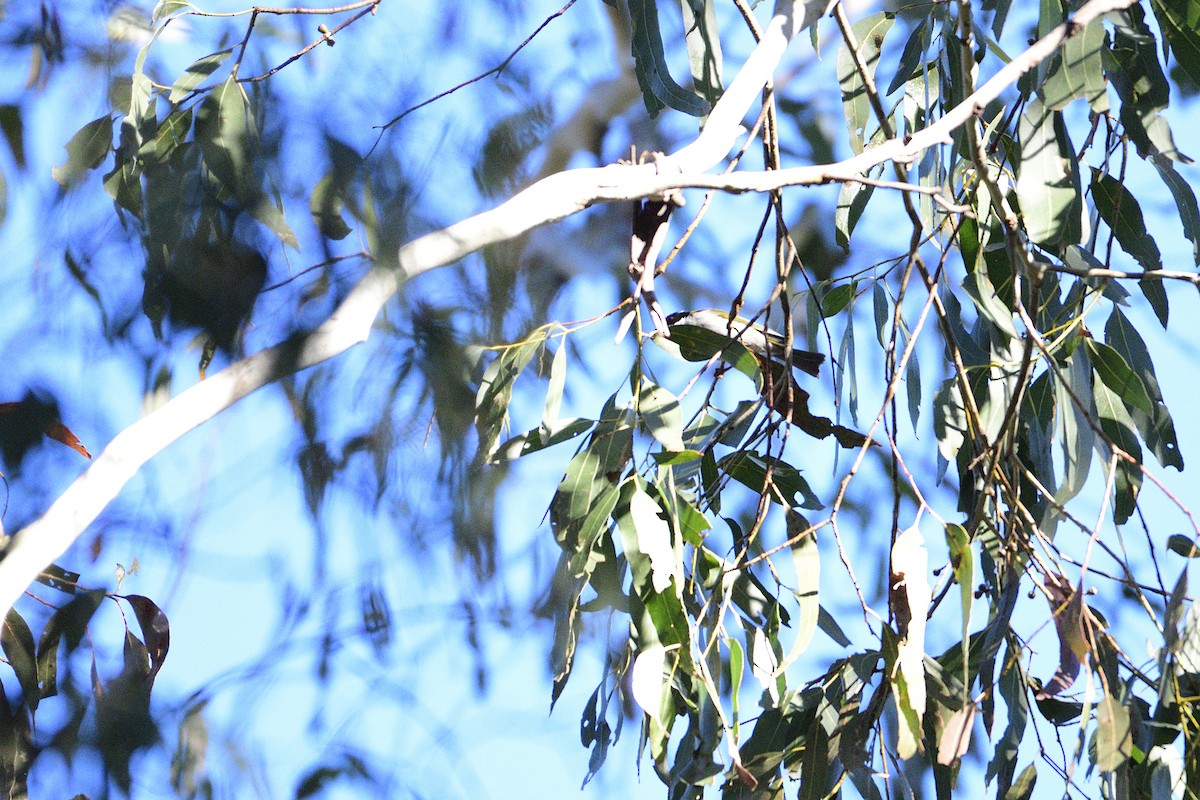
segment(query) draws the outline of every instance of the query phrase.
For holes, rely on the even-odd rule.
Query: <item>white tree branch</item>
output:
[[[419,274],[455,262],[487,245],[512,239],[536,227],[565,218],[598,202],[626,201],[657,195],[675,187],[764,192],[783,187],[857,179],[873,167],[890,160],[909,161],[927,147],[948,142],[952,130],[973,120],[981,109],[1090,21],[1107,12],[1131,6],[1136,0],[1091,0],[1063,24],[1015,58],[971,96],[932,125],[905,140],[893,139],[850,159],[830,165],[799,167],[767,172],[720,175],[704,174],[722,161],[743,131],[742,121],[772,75],[787,46],[790,32],[799,28],[790,13],[778,13],[767,26],[762,39],[710,115],[705,128],[695,141],[655,164],[619,165],[562,172],[542,179],[498,207],[419,238],[400,248],[398,268],[372,268],[326,321],[311,333],[299,335],[241,360],[187,390],[117,435],[81,476],[51,506],[42,517],[13,536],[0,563],[0,606],[7,611],[47,566],[64,553],[145,463],[183,435],[249,394],[281,378],[327,360],[366,340],[379,312],[402,284]]]

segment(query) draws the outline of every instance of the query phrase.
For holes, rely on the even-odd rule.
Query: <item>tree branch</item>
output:
[[[565,218],[598,202],[617,202],[655,196],[674,188],[708,188],[736,192],[769,191],[789,186],[858,179],[872,167],[890,160],[908,162],[927,147],[951,141],[949,134],[1055,50],[1066,39],[1102,13],[1131,6],[1135,0],[1091,0],[1064,23],[1007,64],[998,74],[936,123],[906,139],[893,139],[848,160],[829,165],[791,168],[763,173],[703,174],[723,160],[742,131],[742,119],[772,75],[787,46],[789,29],[797,28],[790,14],[780,13],[766,27],[762,39],[714,109],[697,140],[655,164],[616,165],[563,172],[544,178],[495,208],[414,240],[400,249],[397,267],[373,267],[326,321],[310,333],[297,335],[237,362],[183,392],[168,403],[118,434],[88,468],[51,506],[42,517],[13,536],[0,563],[0,607],[7,610],[46,566],[64,553],[145,463],[174,441],[249,394],[277,380],[327,360],[366,340],[378,313],[399,288],[414,276],[457,261],[488,245],[512,239],[536,227]]]

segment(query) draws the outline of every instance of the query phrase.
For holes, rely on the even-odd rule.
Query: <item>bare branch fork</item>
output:
[[[925,148],[949,142],[951,131],[974,120],[978,111],[1090,22],[1105,13],[1131,6],[1137,0],[1093,0],[1009,63],[979,89],[934,124],[905,139],[891,139],[852,158],[834,164],[722,175],[704,174],[724,159],[743,130],[741,122],[771,77],[790,40],[803,25],[804,3],[779,1],[762,38],[716,106],[698,139],[653,165],[615,165],[562,172],[544,178],[497,207],[410,242],[400,249],[397,267],[373,267],[323,325],[247,357],[190,388],[118,434],[88,468],[39,519],[14,535],[0,561],[0,605],[7,611],[33,581],[76,540],[143,465],[171,443],[247,395],[279,379],[325,361],[366,340],[381,309],[403,284],[420,274],[454,262],[490,244],[510,240],[538,226],[563,219],[594,204],[660,196],[669,189],[694,188],[763,192],[784,187],[860,179],[873,166],[889,161],[909,162]]]

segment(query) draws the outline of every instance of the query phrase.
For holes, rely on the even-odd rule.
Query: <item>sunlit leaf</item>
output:
[[[515,381],[545,341],[549,333],[548,329],[541,329],[528,339],[504,348],[485,370],[476,397],[476,428],[479,438],[479,451],[484,460],[490,460],[496,452],[496,446],[507,418]]]
[[[850,135],[850,145],[855,153],[863,152],[873,114],[865,83],[857,68],[854,54],[843,44],[839,49],[836,64],[844,111]],[[858,57],[872,78],[874,78],[884,40],[894,23],[894,15],[889,12],[879,12],[857,21],[850,27],[858,44]]]
[[[630,511],[637,537],[640,551],[649,560],[651,585],[655,593],[665,592],[675,581],[682,586],[682,565],[673,545],[670,525],[661,515],[663,511],[651,496],[640,490],[636,490],[630,499]]]
[[[928,579],[928,555],[922,535],[917,527],[912,527],[897,536],[891,551],[891,572],[889,600],[897,625],[892,686],[900,719],[897,746],[898,755],[905,759],[913,757],[921,748],[922,720],[926,708],[925,649],[926,614],[932,595]]]
[[[643,423],[654,438],[668,451],[678,452],[686,449],[682,437],[683,416],[678,400],[673,394],[662,387],[647,383],[644,387],[640,396],[638,407],[641,414]]]
[[[1170,87],[1158,57],[1158,47],[1154,36],[1144,19],[1144,11],[1140,5],[1133,5],[1129,9],[1112,13],[1106,17],[1114,26],[1112,47],[1104,53],[1106,72],[1121,101],[1120,121],[1143,158],[1156,153],[1176,161],[1191,162],[1187,156],[1178,151],[1166,117],[1162,113],[1169,104]]]
[[[1097,376],[1130,410],[1137,410],[1149,415],[1153,413],[1154,408],[1143,382],[1133,371],[1118,352],[1108,345],[1089,339],[1087,345],[1090,357]]]
[[[685,40],[694,88],[711,104],[715,104],[723,91],[721,75],[722,61],[722,50],[719,36],[715,0],[700,0],[693,5],[690,1],[681,3]]]
[[[154,9],[151,19],[152,23],[156,23],[174,14],[187,10],[196,10],[193,5],[185,0],[159,0]]]
[[[1097,733],[1096,740],[1097,748],[1096,765],[1102,772],[1111,772],[1121,766],[1131,756],[1133,744],[1129,712],[1120,701],[1105,691],[1097,707]]]
[[[203,57],[192,63],[174,83],[167,98],[171,104],[176,104],[186,97],[197,87],[217,71],[233,52],[233,48],[228,48]]]
[[[1047,107],[1055,111],[1060,110],[1077,98],[1085,98],[1094,110],[1101,113],[1107,110],[1107,83],[1103,72],[1102,53],[1106,49],[1107,35],[1102,19],[1096,19],[1069,38],[1062,46],[1059,57],[1055,59],[1041,89]]]
[[[1083,206],[1078,163],[1061,113],[1045,107],[1039,99],[1031,98],[1019,120],[1021,155],[1017,173],[1016,189],[1027,234],[1034,243],[1050,248],[1081,242],[1084,237]]]

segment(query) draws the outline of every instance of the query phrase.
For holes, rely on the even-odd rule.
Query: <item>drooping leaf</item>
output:
[[[23,702],[32,709],[36,709],[42,696],[38,676],[38,663],[33,635],[28,625],[16,610],[10,608],[0,631],[0,646],[21,687]]]
[[[322,235],[329,239],[340,240],[346,237],[352,230],[342,217],[343,199],[333,173],[326,174],[314,187],[310,199],[309,208],[315,224]]]
[[[152,682],[164,663],[170,644],[170,632],[167,617],[157,605],[147,597],[136,595],[128,595],[123,598],[130,604],[134,611],[143,635],[144,642],[150,661],[150,670],[148,678]]]
[[[1200,210],[1195,193],[1189,182],[1176,172],[1170,159],[1154,153],[1148,159],[1156,169],[1159,175],[1171,193],[1180,217],[1185,237],[1192,243],[1194,263],[1200,267]]]
[[[507,418],[515,381],[545,341],[549,333],[549,329],[541,329],[524,341],[505,347],[498,356],[485,370],[476,397],[476,413],[475,424],[479,439],[479,453],[484,460],[491,460],[495,454],[497,444]]]
[[[73,135],[65,146],[68,154],[67,161],[52,169],[52,176],[56,182],[65,187],[72,185],[103,162],[112,148],[113,130],[114,120],[109,114],[88,123]]]
[[[1135,431],[1135,426],[1121,398],[1102,381],[1096,381],[1093,387],[1094,398],[1102,431],[1111,442],[1135,460],[1136,464],[1130,464],[1123,458],[1117,458],[1114,486],[1115,500],[1113,507],[1113,516],[1115,524],[1123,524],[1132,516],[1143,479],[1139,466],[1142,462],[1142,453]]]
[[[1103,772],[1111,772],[1122,766],[1132,753],[1133,743],[1129,711],[1120,701],[1105,691],[1098,705],[1097,712],[1097,729],[1096,742],[1097,748],[1096,765]]]
[[[1162,265],[1160,252],[1156,243],[1147,231],[1140,205],[1126,187],[1110,175],[1093,168],[1091,187],[1093,200],[1100,215],[1113,231],[1123,250],[1136,259],[1141,267],[1146,270],[1160,269]]]
[[[1164,400],[1149,352],[1142,338],[1135,328],[1118,308],[1114,308],[1105,327],[1105,340],[1124,360],[1145,386],[1153,410],[1149,415],[1131,407],[1131,414],[1143,439],[1150,448],[1161,465],[1183,470],[1184,462],[1179,447],[1173,420]]]
[[[1126,10],[1112,13],[1106,17],[1114,26],[1112,47],[1104,53],[1106,73],[1121,100],[1120,121],[1142,157],[1159,154],[1173,160],[1189,163],[1191,159],[1178,150],[1164,112],[1169,103],[1170,87],[1158,58],[1157,42],[1144,17],[1141,5],[1135,5]]]
[[[1151,5],[1160,27],[1170,45],[1172,56],[1194,84],[1200,85],[1200,2],[1196,0],[1151,0]]]
[[[715,104],[723,91],[721,74],[722,64],[722,52],[717,23],[715,0],[700,0],[695,5],[689,0],[681,0],[685,39],[693,83],[697,91],[711,104]]]
[[[820,615],[820,557],[816,541],[816,532],[808,529],[812,527],[803,516],[789,508],[786,512],[786,529],[791,548],[793,565],[797,578],[797,584],[794,593],[800,615],[799,626],[796,631],[792,646],[777,668],[780,674],[806,650],[816,630]]]
[[[1102,19],[1095,19],[1080,32],[1076,32],[1063,44],[1059,57],[1055,59],[1040,91],[1048,108],[1054,111],[1060,110],[1077,98],[1084,98],[1098,114],[1107,111],[1107,82],[1104,75],[1102,57],[1107,44],[1107,35]]]
[[[698,95],[679,86],[672,77],[668,69],[659,25],[657,4],[656,0],[631,0],[629,8],[632,25],[632,35],[635,70],[648,112],[653,116],[665,106],[699,118],[710,111],[710,104]]]
[[[856,66],[854,54],[844,45],[839,49],[837,59],[837,71],[844,111],[850,136],[850,143],[854,153],[861,153],[869,136],[869,127],[873,113],[864,81]],[[894,23],[894,15],[889,12],[879,12],[855,22],[851,29],[858,43],[858,58],[873,78],[879,61],[884,39]]]
[[[1128,409],[1142,412],[1149,415],[1155,410],[1142,380],[1133,371],[1118,352],[1110,346],[1088,339],[1087,345],[1092,364],[1100,381],[1122,401]]]
[[[666,591],[672,584],[682,585],[682,563],[673,543],[670,525],[662,516],[663,510],[648,493],[637,489],[629,500],[629,511],[637,535],[639,550],[649,561],[651,587],[656,594]]]
[[[678,400],[673,394],[662,387],[647,383],[644,387],[639,399],[639,408],[643,423],[652,435],[667,451],[678,452],[683,451],[685,447],[682,436],[683,418],[682,411]]]
[[[913,527],[898,535],[891,551],[891,571],[889,601],[897,625],[892,686],[899,715],[898,754],[903,759],[914,757],[921,747],[922,721],[926,708],[925,647],[926,613],[932,598],[932,592],[928,580],[928,554],[919,528]]]
[[[799,495],[801,508],[820,510],[823,505],[811,489],[808,483],[794,466],[778,460],[765,458],[762,454],[745,451],[730,454],[719,459],[718,466],[732,478],[755,492],[764,494],[774,502],[791,505]],[[770,468],[770,479],[768,483],[768,464]]]
[[[247,99],[240,85],[232,75],[221,85],[213,89],[201,104],[195,116],[195,138],[200,147],[206,166],[233,196],[244,199],[259,192],[257,177],[253,172],[254,140],[257,134]]]
[[[186,97],[197,87],[217,71],[233,52],[233,48],[228,48],[203,57],[192,63],[174,83],[167,98],[171,104],[176,104]]]
[[[1084,237],[1083,206],[1078,163],[1061,114],[1047,107],[1037,98],[1032,98],[1021,115],[1018,127],[1021,145],[1016,187],[1022,215],[1029,238],[1037,244],[1053,249],[1080,242]]]
[[[40,685],[40,694],[43,698],[57,695],[57,667],[58,649],[61,642],[65,641],[69,652],[75,651],[82,640],[88,624],[105,597],[104,590],[93,590],[77,596],[56,611],[46,623],[39,638],[37,654],[37,672]]]

